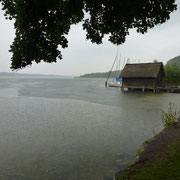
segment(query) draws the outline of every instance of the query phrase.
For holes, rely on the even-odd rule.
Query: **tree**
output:
[[[166,85],[179,85],[180,83],[180,69],[175,62],[171,63],[166,64],[164,70],[165,68],[165,78],[164,80]]]
[[[158,61],[159,60],[155,59],[154,58],[153,63],[158,63]]]
[[[130,29],[135,28],[140,33],[145,33],[150,28],[152,28],[156,25],[166,22],[170,17],[170,13],[174,11],[177,7],[174,0],[98,0],[0,0],[7,19],[14,19],[15,21],[14,26],[16,31],[14,41],[9,50],[13,53],[11,68],[16,69],[22,68],[28,65],[31,65],[34,60],[37,63],[43,61],[51,63],[52,62],[56,62],[58,58],[62,60],[62,56],[58,46],[65,48],[69,45],[66,36],[69,32],[71,25],[82,22],[84,31],[86,29],[86,38],[90,40],[93,43],[101,44],[104,36],[109,34],[109,41],[115,44],[120,44],[124,43],[128,34]]]

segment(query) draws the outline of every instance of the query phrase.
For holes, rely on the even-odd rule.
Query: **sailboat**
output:
[[[122,87],[122,80],[123,79],[119,78],[120,73],[120,69],[121,55],[118,62],[118,52],[117,54],[114,61],[110,72],[109,73],[107,80],[105,83],[106,86],[113,87]],[[116,70],[114,72],[113,80],[109,82],[108,81],[111,75],[113,68],[116,63]]]
[[[116,77],[116,81],[112,81],[108,83],[108,86],[111,87],[122,87],[122,79]]]

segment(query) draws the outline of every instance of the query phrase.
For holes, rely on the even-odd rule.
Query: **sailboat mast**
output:
[[[110,76],[114,66],[117,59],[117,54],[116,56],[111,69],[108,76],[107,81],[108,82]]]

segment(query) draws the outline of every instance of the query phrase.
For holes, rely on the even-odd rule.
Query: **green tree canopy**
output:
[[[158,63],[158,61],[159,60],[155,59],[154,58],[153,63]]]
[[[175,62],[167,64],[166,63],[164,70],[165,68],[165,84],[168,85],[179,85],[180,83],[180,69]]]
[[[130,29],[135,28],[140,33],[145,33],[149,28],[153,28],[155,25],[163,23],[170,18],[170,13],[174,11],[176,8],[175,0],[0,0],[6,17],[7,18],[15,20],[14,26],[16,31],[14,41],[10,48],[10,52],[13,52],[11,68],[16,69],[22,68],[28,65],[31,65],[34,60],[37,63],[43,61],[51,63],[52,62],[56,62],[58,58],[62,60],[62,55],[58,47],[65,48],[68,46],[68,41],[66,37],[69,32],[71,25],[82,22],[84,31],[86,29],[86,38],[90,40],[93,43],[101,44],[104,36],[109,34],[109,41],[115,44],[120,44],[124,43],[128,34]]]

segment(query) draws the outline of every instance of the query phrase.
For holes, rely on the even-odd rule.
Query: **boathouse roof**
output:
[[[128,77],[137,78],[157,78],[160,71],[164,72],[163,73],[163,77],[165,75],[163,65],[160,61],[160,63],[147,63],[131,64],[126,64],[120,75],[120,78],[130,78]]]

